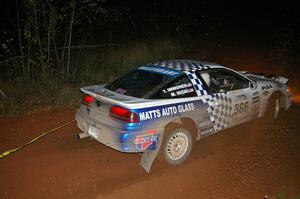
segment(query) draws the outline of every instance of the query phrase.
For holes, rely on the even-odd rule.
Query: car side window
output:
[[[215,93],[226,92],[245,88],[249,87],[249,81],[241,76],[233,72],[222,69],[216,69],[216,70],[196,71],[196,74],[198,77],[200,79],[205,83],[209,93]]]
[[[156,93],[150,98],[152,99],[162,99],[177,98],[192,97],[196,96],[196,94],[193,86],[187,75],[183,75],[175,79],[163,87]]]

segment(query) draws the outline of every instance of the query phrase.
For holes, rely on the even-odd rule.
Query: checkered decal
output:
[[[209,69],[210,67],[202,63],[197,61],[187,60],[173,60],[169,61],[166,61],[156,62],[151,65],[161,66],[177,70],[184,71],[193,71],[200,70]]]
[[[153,65],[161,66],[177,70],[184,71],[189,77],[191,81],[194,86],[196,92],[198,96],[208,95],[207,94],[207,92],[204,87],[201,81],[199,80],[194,72],[194,71],[199,70],[209,69],[209,66],[203,64],[203,63],[195,61],[189,60],[173,60],[171,61],[163,61],[154,63]]]
[[[186,71],[184,72],[187,74],[191,81],[194,86],[195,89],[198,97],[199,96],[207,95],[207,92],[204,87],[202,83],[198,78],[194,72]]]
[[[222,93],[218,94],[210,95],[208,98],[202,99],[203,103],[208,104],[208,106],[207,110],[210,115],[210,121],[214,123],[213,127],[215,131],[221,130],[229,126],[232,120],[233,116],[233,110],[232,103],[231,99],[227,97],[225,93]]]

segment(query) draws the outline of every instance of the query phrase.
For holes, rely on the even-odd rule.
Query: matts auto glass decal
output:
[[[172,105],[156,107],[143,109],[138,110],[137,109],[140,120],[141,121],[149,120],[153,119],[157,119],[161,118],[178,114],[188,112],[195,110],[195,107],[193,102],[189,102],[191,103],[183,103]]]

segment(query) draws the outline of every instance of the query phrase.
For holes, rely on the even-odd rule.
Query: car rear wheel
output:
[[[168,163],[172,165],[176,165],[180,164],[186,160],[189,156],[191,152],[192,148],[192,142],[193,142],[191,134],[187,129],[183,128],[177,128],[173,130],[172,130],[165,140],[164,145],[163,152],[164,158],[167,162]]]

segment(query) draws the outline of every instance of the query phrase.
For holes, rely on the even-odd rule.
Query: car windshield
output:
[[[174,79],[174,77],[163,74],[156,73],[148,71],[140,70],[136,69],[126,75],[123,76],[119,78],[105,86],[105,88],[106,88],[117,93],[129,96],[140,98],[145,98],[145,96],[148,96],[153,92],[173,79]]]

